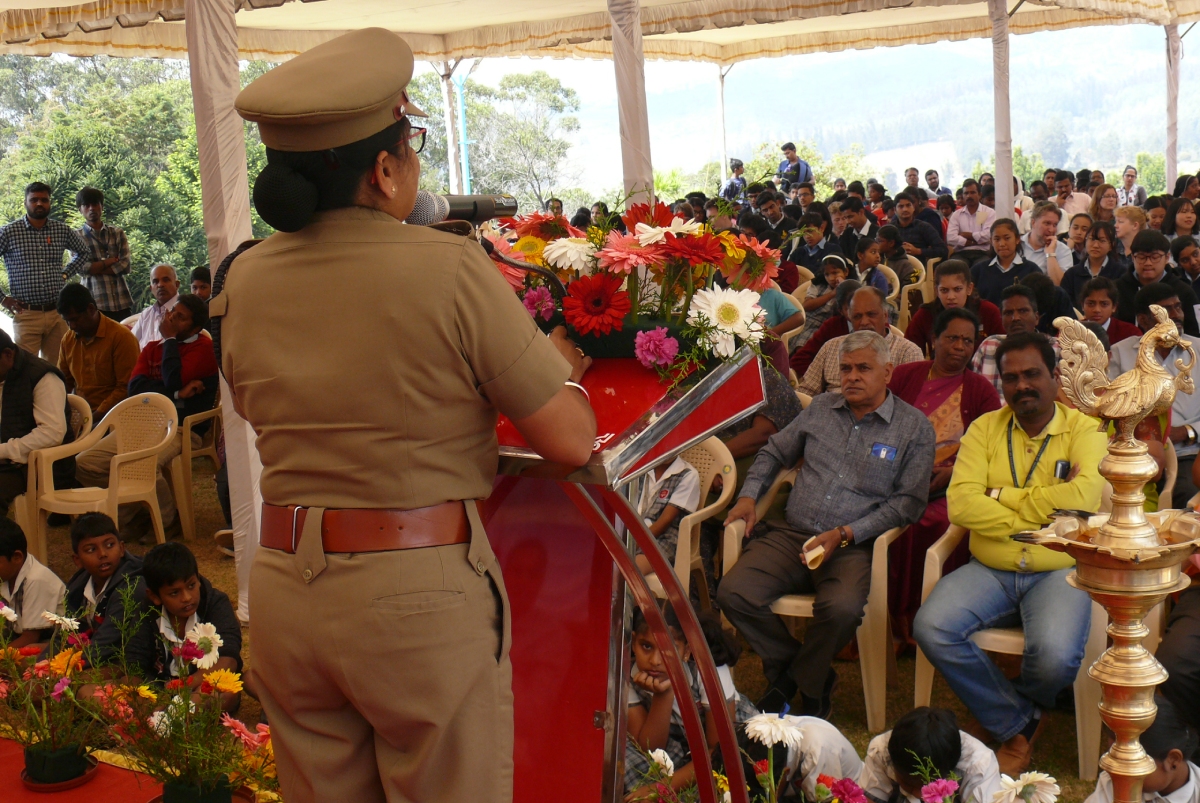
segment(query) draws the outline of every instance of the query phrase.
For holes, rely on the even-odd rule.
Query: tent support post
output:
[[[654,194],[644,70],[644,59],[638,0],[608,0],[608,9],[612,25],[612,46],[617,94],[622,157],[624,191],[628,200],[639,202],[653,202]]]
[[[214,268],[241,243],[252,237],[246,155],[243,122],[234,109],[234,101],[240,89],[239,54],[234,0],[185,0],[185,29],[198,144],[204,226],[207,237],[209,264]],[[249,621],[249,572],[258,543],[258,524],[261,499],[256,489],[261,468],[254,445],[254,432],[229,404],[223,404],[224,427],[233,519],[239,619]],[[226,386],[223,399],[231,398]]]
[[[1009,86],[1009,17],[1006,0],[988,0],[989,12],[992,28],[994,79],[994,106],[996,203],[997,217],[1015,218]]]
[[[450,194],[463,194],[463,190],[459,164],[459,137],[455,104],[453,80],[454,72],[462,60],[457,60],[433,64],[440,77],[442,90],[448,173],[448,186]]]
[[[1166,37],[1167,116],[1165,158],[1166,190],[1171,191],[1177,179],[1178,125],[1178,101],[1180,78],[1179,71],[1182,54],[1182,38],[1176,24],[1164,26]]]
[[[725,79],[733,65],[725,67],[718,66],[718,81],[719,91],[718,95],[721,135],[721,161],[720,174],[723,182],[729,178],[729,159],[727,149],[727,139],[725,101]]]

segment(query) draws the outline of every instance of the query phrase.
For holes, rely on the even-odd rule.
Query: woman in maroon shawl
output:
[[[1001,403],[992,383],[968,369],[981,322],[970,309],[959,307],[943,310],[933,322],[933,360],[895,366],[889,387],[894,394],[926,415],[935,429],[935,459],[927,507],[921,519],[893,544],[889,553],[889,607],[897,637],[911,644],[911,624],[919,606],[926,550],[945,533],[949,523],[945,496],[962,436],[973,421],[983,414],[1000,408]],[[946,573],[964,564],[968,557],[967,538],[944,567]]]

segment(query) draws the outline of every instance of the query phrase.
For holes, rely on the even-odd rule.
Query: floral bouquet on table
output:
[[[42,615],[53,628],[52,641],[18,648],[10,646],[11,640],[0,628],[0,736],[24,746],[26,783],[32,786],[60,785],[83,778],[96,763],[89,759],[89,750],[106,745],[110,737],[98,705],[93,701],[77,697],[76,691],[96,673],[89,668],[87,635],[79,634],[78,620],[47,612]],[[14,610],[0,603],[0,617],[11,623],[17,620]]]
[[[714,234],[708,226],[674,216],[665,204],[633,204],[622,218],[628,232],[613,229],[614,221],[582,231],[570,226],[562,217],[539,213],[501,220],[516,239],[512,243],[498,235],[485,235],[492,244],[493,259],[538,324],[546,330],[564,323],[584,353],[594,357],[634,357],[673,384],[704,369],[711,361],[730,359],[743,344],[756,352],[765,330],[765,314],[758,305],[760,294],[777,274],[780,254],[751,238],[726,233]],[[717,287],[713,281],[720,270],[729,288]],[[520,270],[520,263],[531,266],[529,271]]]
[[[268,731],[253,732],[222,711],[222,695],[240,693],[243,687],[240,674],[224,669],[214,669],[222,641],[211,624],[201,623],[188,631],[183,642],[171,648],[181,676],[161,686],[131,682],[107,682],[96,689],[92,696],[98,701],[116,743],[115,751],[134,769],[163,784],[163,803],[183,800],[230,803],[235,790],[250,784],[269,792],[277,789]],[[191,686],[186,679],[194,666],[201,674],[201,683]]]

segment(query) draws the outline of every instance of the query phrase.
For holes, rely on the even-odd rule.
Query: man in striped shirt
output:
[[[91,261],[91,248],[82,236],[63,222],[49,218],[51,188],[39,181],[26,186],[25,195],[26,216],[0,228],[0,254],[7,270],[9,288],[7,293],[0,292],[0,303],[13,317],[16,344],[52,364],[57,364],[60,341],[68,328],[57,311],[58,296],[67,276],[87,271]],[[70,251],[73,258],[67,266],[63,265],[63,251]]]
[[[104,205],[104,195],[100,190],[92,187],[85,187],[77,193],[76,203],[86,224],[78,231],[89,245],[92,260],[82,275],[82,282],[91,292],[98,310],[108,317],[119,322],[130,316],[132,308],[132,299],[125,278],[130,269],[130,253],[126,235],[120,227],[108,225],[103,221]]]

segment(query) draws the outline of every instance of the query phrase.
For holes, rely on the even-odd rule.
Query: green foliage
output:
[[[689,186],[685,184],[685,178],[683,172],[678,168],[674,168],[669,171],[654,170],[654,189],[656,197],[666,203],[671,204],[677,199],[683,198],[684,194],[690,190]]]
[[[1025,154],[1022,146],[1015,146],[1013,150],[1013,175],[1021,181],[1026,190],[1033,181],[1041,180],[1047,166],[1039,153]],[[980,159],[976,161],[972,169],[971,175],[977,177],[984,172],[995,173],[995,158],[994,153],[985,166]]]
[[[1166,174],[1165,155],[1160,153],[1156,154],[1151,154],[1144,152],[1139,152],[1136,157],[1135,164],[1138,171],[1137,183],[1146,188],[1148,195],[1162,194],[1169,190],[1166,185]]]
[[[827,162],[811,141],[796,142],[798,156],[809,163],[815,178],[815,193],[818,198],[826,198],[833,194],[833,182],[835,178],[842,178],[848,183],[855,180],[864,181],[871,175],[871,168],[864,162],[864,151],[860,145],[852,145],[848,150],[837,153]],[[763,143],[756,148],[754,158],[746,164],[745,178],[749,184],[774,177],[779,164],[783,157],[777,146],[769,143]]]

